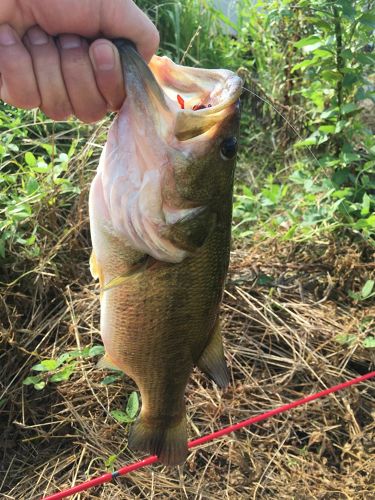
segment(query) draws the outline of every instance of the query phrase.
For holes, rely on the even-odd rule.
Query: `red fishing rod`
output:
[[[369,373],[308,396],[297,400],[291,403],[286,404],[264,413],[247,419],[191,441],[188,444],[188,448],[193,448],[233,432],[240,429],[267,419],[274,416],[285,412],[294,408],[318,399],[351,386],[365,381],[375,377],[375,371]],[[154,455],[145,459],[123,467],[112,473],[107,473],[96,478],[87,481],[68,489],[43,498],[42,500],[59,500],[88,489],[111,481],[115,478],[152,464],[158,462],[158,457]]]

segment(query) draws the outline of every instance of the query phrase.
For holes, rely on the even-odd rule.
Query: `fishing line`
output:
[[[229,434],[235,431],[267,419],[313,401],[375,377],[375,371],[369,373],[300,399],[268,411],[264,413],[239,422],[193,440],[188,443],[188,448],[191,449]],[[84,482],[66,490],[51,495],[43,498],[42,500],[59,500],[89,489],[96,486],[113,481],[115,478],[123,476],[131,472],[158,462],[158,457],[154,455],[139,461],[123,467],[112,473],[107,473],[93,479]],[[243,86],[243,90],[250,93],[269,106],[282,118],[301,141],[304,140],[302,136],[289,120],[267,99],[262,97],[251,90]],[[319,160],[315,155],[309,146],[305,147],[320,167],[321,167]],[[182,57],[188,52],[189,46]]]
[[[355,378],[321,391],[268,411],[264,413],[239,422],[221,429],[217,431],[193,440],[188,443],[188,448],[191,449],[229,434],[240,429],[262,421],[274,416],[285,412],[294,408],[324,397],[328,395],[375,377],[375,370],[362,376]],[[158,457],[154,455],[147,458],[123,467],[112,473],[108,473],[93,479],[84,482],[66,490],[42,498],[42,500],[61,500],[79,492],[88,490],[89,488],[113,481],[117,477],[123,476],[131,472],[152,464],[158,462]]]
[[[285,116],[268,100],[264,98],[247,88],[243,86],[242,89],[248,92],[253,95],[272,108],[287,124],[302,142],[303,138],[299,132]],[[319,160],[312,151],[310,147],[308,145],[306,148],[320,167],[322,166]]]

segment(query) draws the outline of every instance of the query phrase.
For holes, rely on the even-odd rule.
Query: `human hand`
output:
[[[119,109],[125,97],[122,72],[118,51],[112,43],[98,36],[113,38],[121,37],[131,39],[147,62],[158,48],[159,39],[157,30],[144,13],[130,0],[0,0],[0,98],[14,106],[27,109],[40,107],[43,112],[52,119],[61,120],[73,114],[85,122],[94,122],[100,119],[109,111]],[[86,39],[95,39],[90,46]]]

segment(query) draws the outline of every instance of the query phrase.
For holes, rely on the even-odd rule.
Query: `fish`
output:
[[[188,455],[185,390],[194,367],[198,367],[221,388],[225,388],[230,380],[224,353],[219,313],[229,261],[231,236],[232,199],[238,140],[240,115],[239,98],[242,91],[242,80],[230,70],[192,68],[176,64],[170,58],[154,56],[148,66],[130,41],[121,39],[114,42],[119,51],[124,75],[126,98],[122,107],[111,125],[96,174],[90,188],[89,209],[92,250],[90,269],[100,288],[100,332],[106,352],[98,366],[120,370],[136,382],[141,396],[141,410],[129,433],[129,448],[157,456],[162,464],[172,466],[182,464]]]

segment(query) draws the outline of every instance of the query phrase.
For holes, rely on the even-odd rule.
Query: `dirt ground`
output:
[[[363,348],[363,340],[375,330],[375,304],[369,300],[356,302],[348,297],[348,290],[355,290],[375,273],[373,253],[366,245],[325,241],[304,245],[266,241],[234,249],[222,310],[226,352],[233,383],[224,393],[197,371],[193,373],[187,392],[189,437],[194,438],[375,369],[375,349]],[[43,359],[56,357],[71,350],[100,343],[98,291],[88,272],[89,247],[86,218],[81,220],[77,210],[75,222],[66,239],[52,250],[54,265],[38,270],[3,288],[0,304],[1,347],[0,356],[0,498],[33,500],[66,488],[107,471],[105,463],[112,455],[114,469],[140,458],[127,449],[128,426],[115,422],[109,411],[122,407],[135,385],[125,377],[109,385],[100,383],[108,373],[98,369],[94,358],[79,359],[70,381],[49,384],[41,391],[22,384],[34,364]],[[96,499],[255,499],[259,498],[302,499],[375,499],[375,381],[369,381],[275,417],[193,450],[184,466],[177,468],[151,466],[74,497]],[[342,342],[350,334],[350,342]]]

